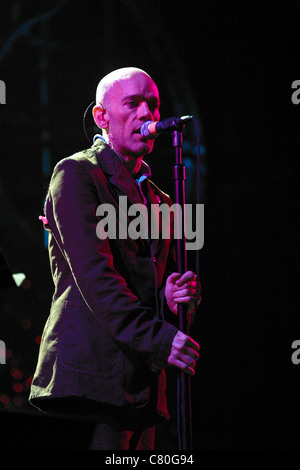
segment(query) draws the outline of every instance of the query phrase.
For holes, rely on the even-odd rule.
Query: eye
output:
[[[155,100],[151,101],[149,101],[148,104],[148,106],[151,112],[153,112],[159,109],[159,105],[157,101]]]
[[[138,102],[135,100],[130,100],[126,102],[127,106],[130,108],[136,108],[138,106]]]

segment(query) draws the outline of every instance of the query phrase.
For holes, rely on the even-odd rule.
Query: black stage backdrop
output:
[[[194,450],[271,449],[298,449],[299,407],[298,388],[300,365],[292,361],[292,343],[300,338],[298,313],[299,249],[297,224],[299,215],[298,175],[300,106],[292,102],[292,83],[300,77],[299,55],[300,41],[300,2],[211,0],[177,2],[152,0],[54,1],[34,2],[1,0],[0,79],[6,84],[6,104],[1,105],[0,214],[0,244],[12,271],[26,273],[26,281],[18,288],[1,288],[0,339],[6,346],[6,364],[0,364],[0,408],[3,421],[0,448],[78,448],[78,441],[63,431],[59,419],[44,424],[27,402],[29,386],[36,362],[40,336],[48,314],[53,289],[42,227],[39,219],[51,171],[57,161],[90,145],[82,129],[82,114],[93,99],[98,80],[112,69],[130,65],[144,68],[157,81],[162,99],[161,118],[191,113],[199,120],[201,131],[201,199],[205,206],[205,241],[200,253],[200,274],[204,298],[190,334],[201,343],[201,358],[192,385]],[[147,159],[157,184],[173,195],[172,168],[174,157],[170,136],[161,136],[156,143],[156,150]],[[177,450],[176,421],[176,377],[170,370],[168,393],[172,418],[157,434],[157,449]],[[187,168],[187,201],[196,202],[196,139],[193,124],[188,124],[184,131],[184,155]],[[85,121],[90,139],[95,130],[89,113]],[[195,255],[189,252],[189,267],[195,270]],[[17,433],[19,419],[28,422]],[[78,433],[87,429],[78,425]]]

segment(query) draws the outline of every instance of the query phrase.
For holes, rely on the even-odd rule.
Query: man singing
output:
[[[195,304],[196,278],[192,271],[179,275],[174,267],[171,238],[119,237],[97,237],[97,207],[101,204],[109,204],[115,207],[118,218],[119,196],[126,196],[129,208],[132,204],[172,204],[171,199],[150,181],[150,168],[142,159],[153,150],[154,140],[144,137],[139,130],[145,121],[159,121],[160,101],[158,88],[149,75],[140,69],[129,67],[113,71],[101,80],[97,88],[93,117],[98,127],[102,129],[102,135],[96,136],[91,147],[59,162],[54,169],[45,203],[44,224],[49,233],[49,256],[55,289],[50,314],[43,332],[38,361],[31,388],[30,402],[42,411],[75,413],[93,418],[97,422],[90,450],[154,449],[154,426],[168,416],[165,392],[165,367],[173,366],[193,376],[200,345],[164,319],[166,310],[176,315],[178,303]]]

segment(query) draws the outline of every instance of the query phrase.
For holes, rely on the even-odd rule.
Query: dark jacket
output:
[[[54,169],[45,204],[45,227],[49,232],[49,251],[51,270],[55,287],[50,314],[43,332],[38,361],[31,388],[30,401],[33,405],[46,410],[52,397],[83,397],[113,406],[129,408],[140,407],[152,403],[160,416],[168,416],[165,397],[165,365],[177,329],[162,318],[162,295],[170,246],[170,239],[155,239],[150,243],[144,239],[119,238],[102,240],[95,234],[99,218],[96,214],[97,208],[102,202],[114,205],[118,218],[119,196],[128,196],[128,206],[133,203],[143,204],[141,195],[135,182],[115,152],[100,139],[91,148],[60,161]],[[171,199],[150,181],[145,181],[149,201],[153,204],[166,203],[171,205]]]

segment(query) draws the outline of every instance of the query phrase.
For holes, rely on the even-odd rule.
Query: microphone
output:
[[[185,123],[192,120],[193,116],[186,115],[188,116],[177,117],[173,117],[165,119],[161,121],[146,121],[141,127],[140,132],[144,137],[151,138],[156,138],[158,135],[172,131],[177,130],[180,126],[183,127]]]

